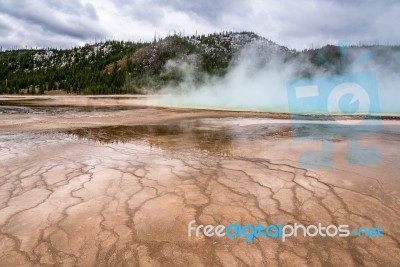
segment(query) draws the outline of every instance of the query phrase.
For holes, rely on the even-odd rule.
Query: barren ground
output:
[[[400,125],[398,120],[384,120],[381,132],[361,131],[355,135],[359,144],[375,147],[381,153],[381,164],[349,164],[346,159],[348,143],[345,137],[336,137],[332,140],[333,156],[332,168],[323,169],[304,169],[298,159],[302,152],[320,148],[321,140],[296,142],[296,137],[315,136],[323,140],[331,127],[329,123],[318,121],[298,121],[300,127],[295,131],[287,115],[246,112],[198,110],[146,106],[140,99],[125,97],[52,97],[0,98],[0,266],[268,266],[400,266],[400,172],[398,166],[400,159]],[[284,242],[277,238],[257,237],[248,244],[244,238],[214,237],[188,237],[187,227],[190,220],[196,220],[196,224],[227,225],[234,222],[254,224],[258,222],[292,224],[349,224],[350,228],[379,226],[384,229],[384,237],[292,237]]]

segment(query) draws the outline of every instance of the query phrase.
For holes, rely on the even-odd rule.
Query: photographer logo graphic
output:
[[[340,48],[341,52],[341,73],[337,74],[293,80],[287,82],[287,89],[289,109],[291,116],[291,124],[294,140],[299,141],[321,140],[323,149],[312,151],[308,151],[300,156],[299,163],[302,167],[318,169],[331,167],[333,156],[332,147],[334,138],[341,137],[347,139],[347,162],[351,164],[380,164],[380,152],[374,148],[361,146],[357,143],[357,135],[372,132],[376,132],[381,130],[379,99],[375,71],[369,70],[354,72],[343,72],[347,53],[346,48],[343,44]],[[328,121],[316,124],[312,133],[306,134],[299,134],[304,128],[304,122],[298,121],[299,115],[316,115],[322,118],[328,116]],[[319,54],[317,58],[322,64],[328,67],[336,73],[336,67],[327,60],[323,55]],[[371,54],[367,53],[355,63],[358,65],[370,58]]]

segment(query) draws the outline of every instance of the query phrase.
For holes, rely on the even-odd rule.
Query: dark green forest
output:
[[[182,36],[177,34],[149,42],[108,41],[67,49],[28,49],[8,50],[0,52],[0,94],[43,94],[48,91],[55,90],[62,90],[68,93],[83,94],[135,94],[147,92],[153,92],[168,84],[176,84],[182,81],[184,77],[181,69],[172,67],[166,70],[165,66],[170,59],[179,62],[189,62],[196,69],[196,82],[201,83],[205,75],[223,76],[237,57],[238,53],[248,44],[252,42],[259,42],[261,48],[260,53],[266,55],[272,51],[282,54],[285,60],[290,60],[302,54],[306,54],[318,67],[322,64],[314,59],[320,50],[311,49],[298,52],[276,44],[251,32],[225,32],[206,35],[192,36]],[[339,60],[340,52],[337,46],[327,46],[320,49],[326,57],[334,62]],[[390,47],[394,49],[399,52],[399,47]]]

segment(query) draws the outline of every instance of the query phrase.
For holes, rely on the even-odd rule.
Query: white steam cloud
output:
[[[307,72],[316,77],[327,74],[325,68],[318,68],[310,62],[309,57],[303,54],[297,55],[294,60],[290,60],[280,51],[271,52],[266,59],[260,57],[259,51],[255,45],[244,48],[224,77],[205,77],[206,82],[198,85],[195,78],[198,74],[194,63],[197,58],[193,57],[188,61],[184,62],[171,61],[166,64],[166,72],[171,68],[179,69],[184,75],[184,81],[178,85],[168,86],[161,91],[162,95],[158,98],[149,100],[153,104],[169,106],[202,108],[257,111],[278,112],[285,113],[289,112],[286,86],[288,81],[301,78],[299,72]],[[366,69],[375,70],[378,82],[378,90],[380,101],[380,109],[382,114],[400,114],[400,77],[399,73],[400,53],[392,50],[388,54],[388,48],[376,49],[372,50],[374,61],[349,68],[346,72],[356,72]],[[348,62],[353,62],[368,50],[359,49],[354,52],[350,50],[348,57]]]

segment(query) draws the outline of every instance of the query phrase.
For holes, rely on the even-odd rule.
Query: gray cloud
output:
[[[37,26],[35,30],[41,32],[46,35],[52,34],[75,39],[85,40],[88,38],[98,37],[103,34],[96,24],[98,17],[96,10],[92,4],[82,4],[79,0],[59,1],[52,0],[42,1],[27,1],[29,0],[14,1],[0,0],[0,14],[5,15],[9,20],[13,20],[16,23],[15,28],[22,28],[17,30],[19,34],[26,35],[22,31],[26,31]]]
[[[133,18],[133,19],[149,23],[155,26],[162,22],[164,15],[165,6],[155,5],[153,0],[137,0],[133,1],[125,0],[117,0],[112,2],[117,9],[119,13]]]
[[[12,28],[5,20],[0,18],[0,37],[4,37],[9,35],[11,30],[12,30]]]
[[[251,9],[247,1],[234,0],[221,0],[217,1],[213,0],[195,1],[174,0],[153,0],[153,3],[169,7],[173,9],[194,14],[207,20],[212,23],[220,21],[220,18],[226,14],[233,15],[238,15],[242,12],[250,12]]]
[[[134,19],[149,23],[155,26],[162,26],[163,20],[171,11],[180,12],[186,14],[190,17],[192,21],[199,20],[199,22],[210,26],[220,27],[224,27],[223,22],[223,18],[226,16],[236,16],[243,19],[246,16],[251,16],[252,8],[249,2],[241,0],[207,0],[201,1],[179,0],[137,0],[133,1],[125,0],[117,0],[113,2],[117,8],[121,8],[122,13],[129,15]]]
[[[325,0],[316,5],[317,1],[308,5],[304,6],[304,3],[292,4],[293,9],[286,13],[282,12],[277,18],[280,26],[280,35],[296,38],[317,36],[348,39],[351,41],[374,41],[377,33],[375,30],[379,20],[383,23],[379,27],[381,32],[390,29],[394,33],[400,33],[398,29],[399,28],[394,15],[389,15],[391,8],[399,10],[400,5],[393,0],[373,1],[367,0],[363,1],[359,0],[354,1],[336,0]],[[388,35],[381,39],[392,39],[392,36]]]
[[[351,43],[400,43],[400,30],[398,16],[400,12],[400,2],[396,0],[297,0],[206,0],[202,1],[180,0],[100,0],[96,1],[86,0],[75,0],[63,1],[51,0],[21,1],[0,0],[0,45],[22,46],[26,44],[45,46],[80,44],[98,38],[108,38],[142,40],[150,40],[156,32],[164,36],[171,30],[183,31],[188,34],[229,30],[240,31],[245,30],[254,31],[281,44],[287,45],[292,48],[301,48],[335,42],[339,39],[346,39]]]

